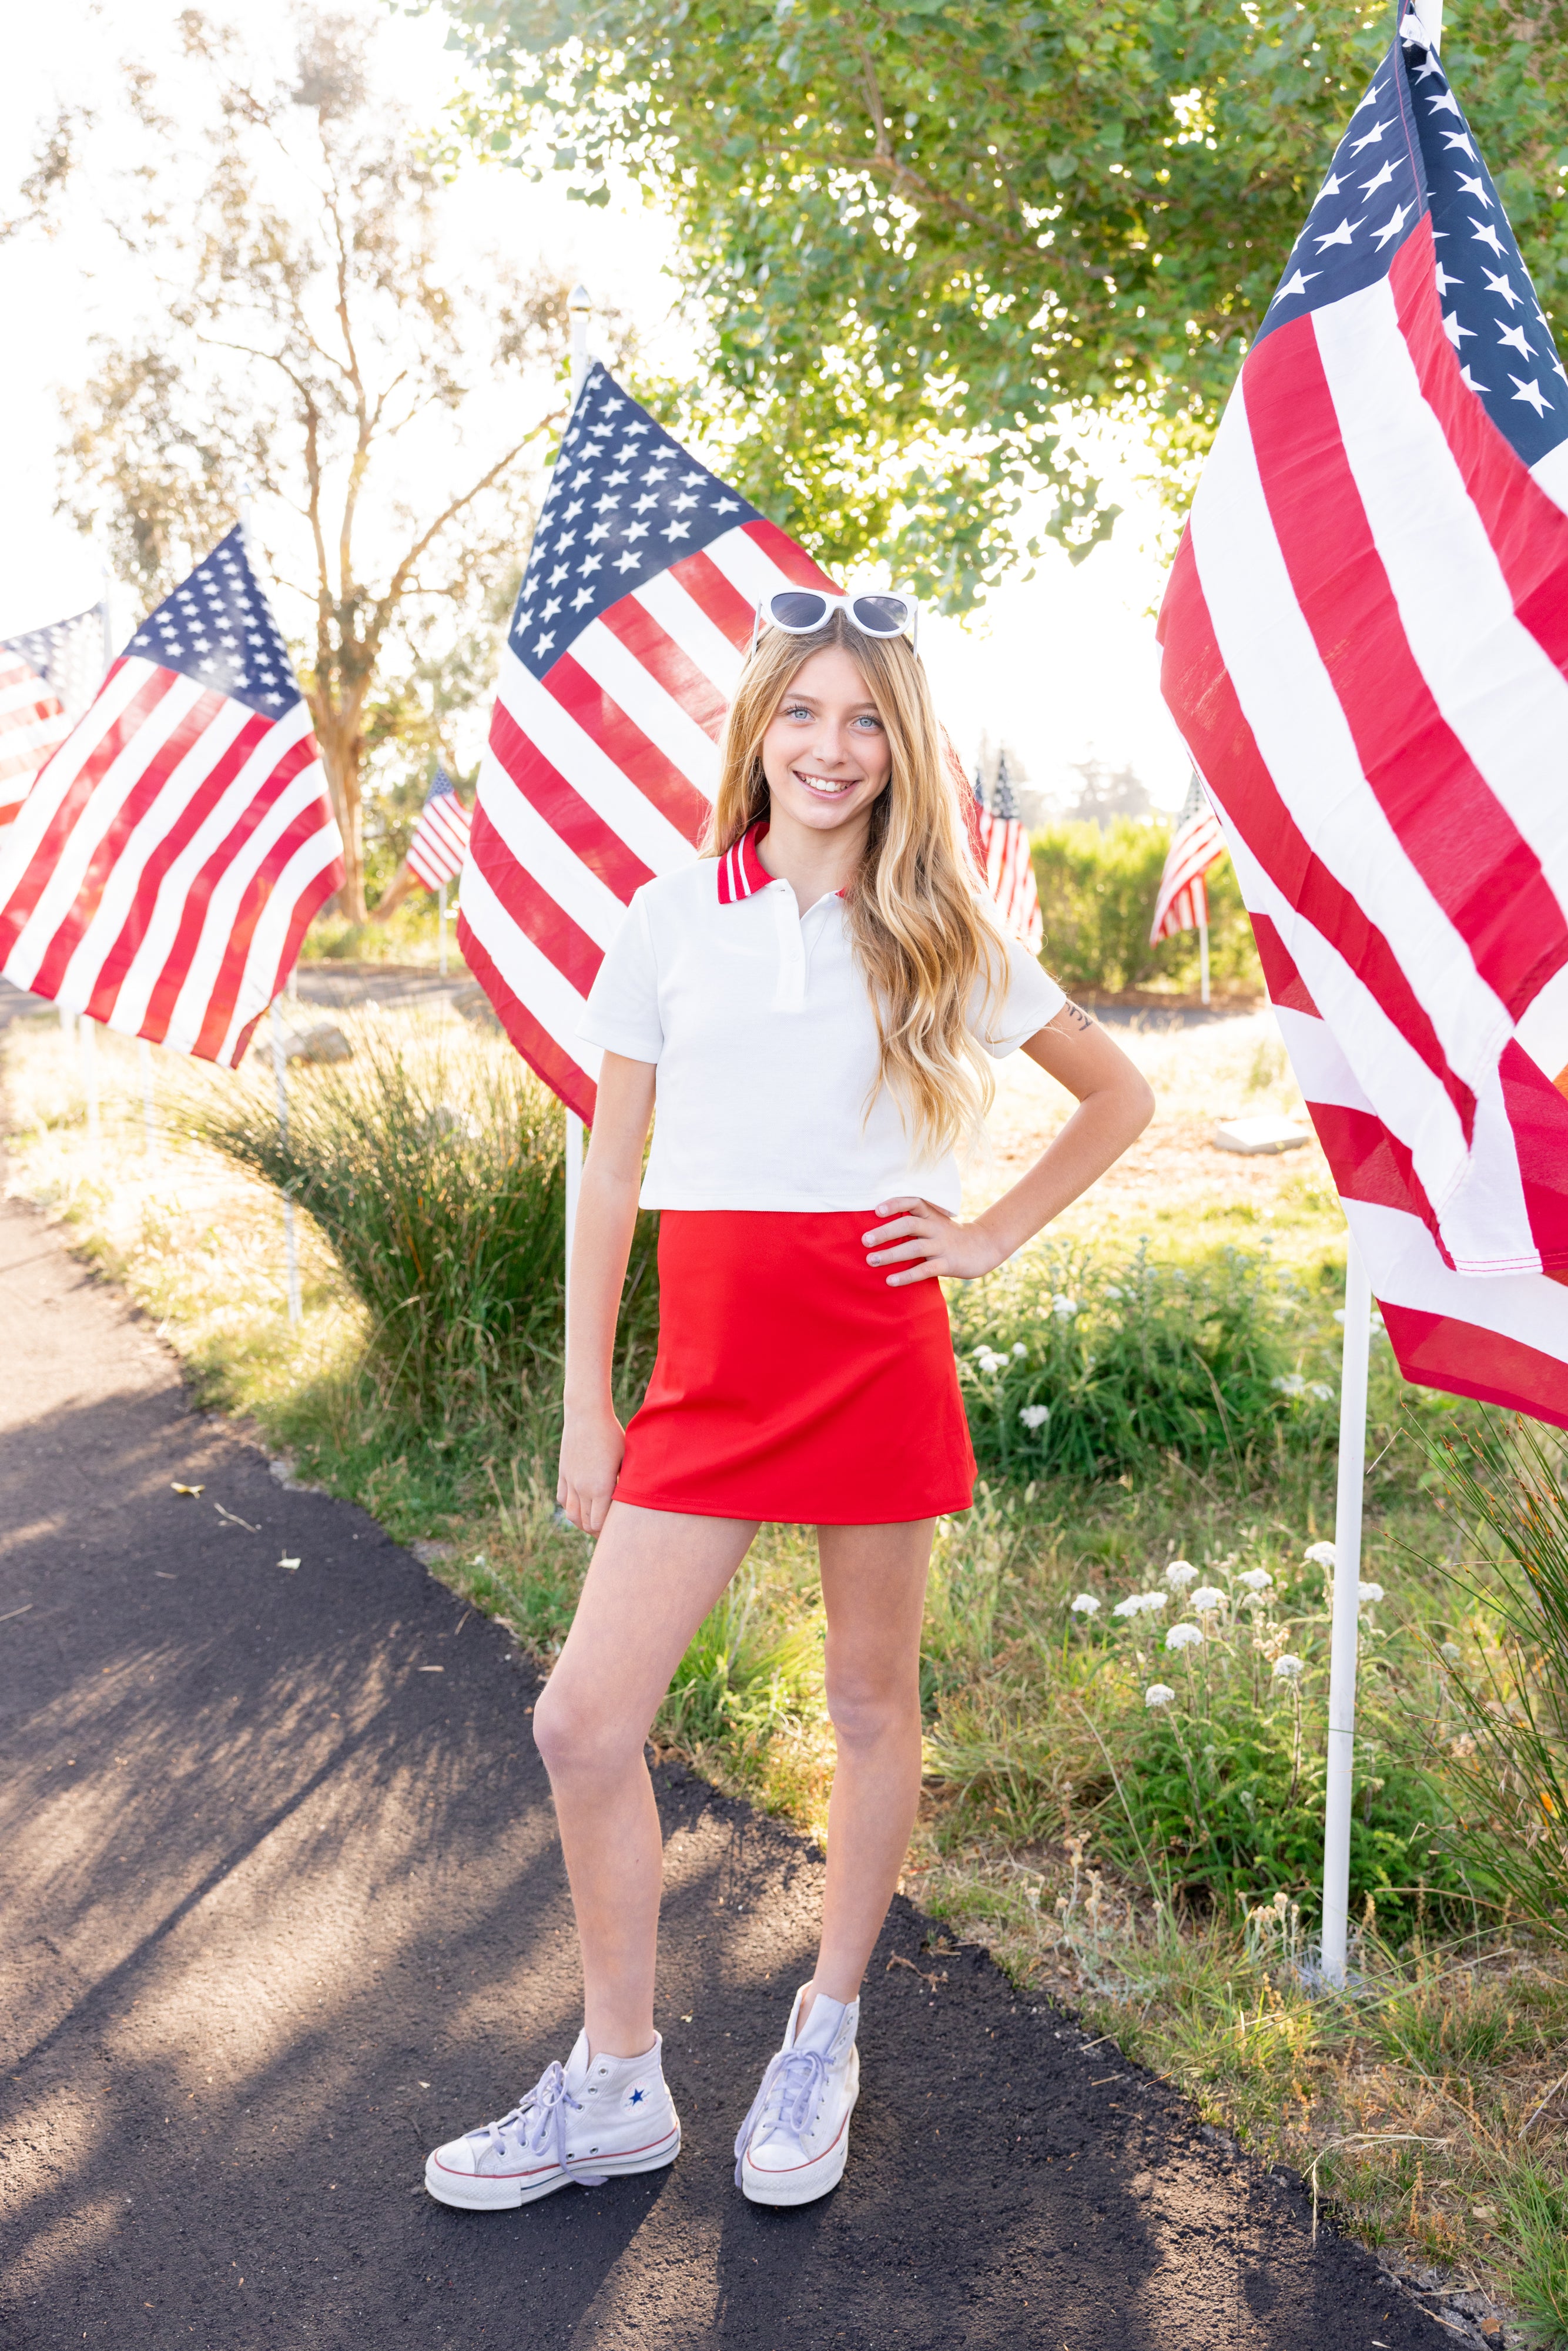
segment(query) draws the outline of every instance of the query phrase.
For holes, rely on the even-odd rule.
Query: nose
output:
[[[824,769],[837,770],[853,765],[852,753],[845,729],[835,722],[824,721],[813,746],[811,757]]]

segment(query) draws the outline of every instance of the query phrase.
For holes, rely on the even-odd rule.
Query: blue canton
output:
[[[125,649],[244,704],[269,718],[278,717],[301,699],[289,656],[246,555],[241,530],[235,528],[143,624]]]
[[[542,677],[591,621],[653,577],[738,526],[759,517],[758,511],[695,458],[618,386],[597,360],[591,366],[562,440],[511,625],[511,649],[536,676]]]
[[[1407,17],[1349,125],[1268,312],[1259,340],[1295,318],[1376,282],[1424,216],[1430,214],[1445,328],[1458,354],[1465,381],[1525,464],[1531,466],[1568,437],[1568,380],[1495,187],[1435,52],[1429,51],[1414,17]]]
[[[47,683],[68,714],[89,701],[102,673],[103,607],[97,604],[82,613],[5,641],[5,649],[15,652]],[[80,690],[85,678],[87,694]]]

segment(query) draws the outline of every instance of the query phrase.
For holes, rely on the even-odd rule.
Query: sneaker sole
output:
[[[568,2186],[591,2187],[609,2179],[631,2176],[668,2167],[680,2152],[681,2135],[678,2123],[668,2139],[657,2143],[653,2151],[618,2158],[591,2158],[594,2168],[586,2176],[558,2170],[537,2185],[524,2186],[509,2179],[476,2178],[438,2170],[433,2155],[425,2167],[424,2186],[433,2198],[452,2208],[467,2210],[505,2210],[538,2199]]]
[[[840,2183],[847,2165],[850,2119],[858,2098],[858,2084],[850,2100],[842,2129],[834,2147],[813,2163],[790,2173],[772,2174],[751,2165],[748,2158],[742,2165],[741,2190],[748,2201],[777,2208],[793,2207],[819,2199]]]

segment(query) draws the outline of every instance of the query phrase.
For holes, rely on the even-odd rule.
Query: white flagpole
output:
[[[446,930],[447,910],[447,883],[444,879],[438,886],[438,976],[444,979],[447,975],[447,949]]]
[[[1344,1983],[1348,1937],[1349,1865],[1357,1667],[1360,1573],[1371,1298],[1369,1279],[1353,1234],[1348,1233],[1334,1548],[1325,1817],[1322,1968],[1326,1981],[1338,1987]]]
[[[153,1074],[151,1045],[147,1038],[138,1038],[140,1069],[141,1082],[145,1153],[150,1162],[155,1155],[153,1093]]]
[[[581,1177],[583,1138],[583,1122],[574,1111],[565,1110],[565,1238],[566,1268],[569,1281]],[[571,332],[571,402],[575,408],[589,368],[588,331],[592,302],[585,287],[580,283],[573,288],[568,300]]]
[[[295,1206],[287,1191],[282,1199],[285,1243],[287,1310],[290,1327],[298,1327],[302,1318]],[[269,1007],[269,1029],[277,1118],[281,1138],[287,1141],[288,1128],[286,1079],[286,1055],[276,998]],[[251,542],[251,519],[254,488],[248,480],[241,486],[239,499],[239,522],[246,555],[254,571],[256,568]]]
[[[95,1022],[84,1013],[78,1021],[79,1062],[86,1100],[87,1126],[89,1155],[95,1165],[100,1162],[101,1155],[99,1086]]]

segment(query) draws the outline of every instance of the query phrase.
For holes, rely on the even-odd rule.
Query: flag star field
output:
[[[738,525],[760,519],[758,510],[701,464],[622,390],[597,360],[592,366],[562,443],[511,629],[511,648],[536,676],[541,676],[587,623],[687,554],[697,551]]]
[[[236,528],[143,624],[126,649],[273,718],[301,699],[287,651],[252,573],[240,530]]]

